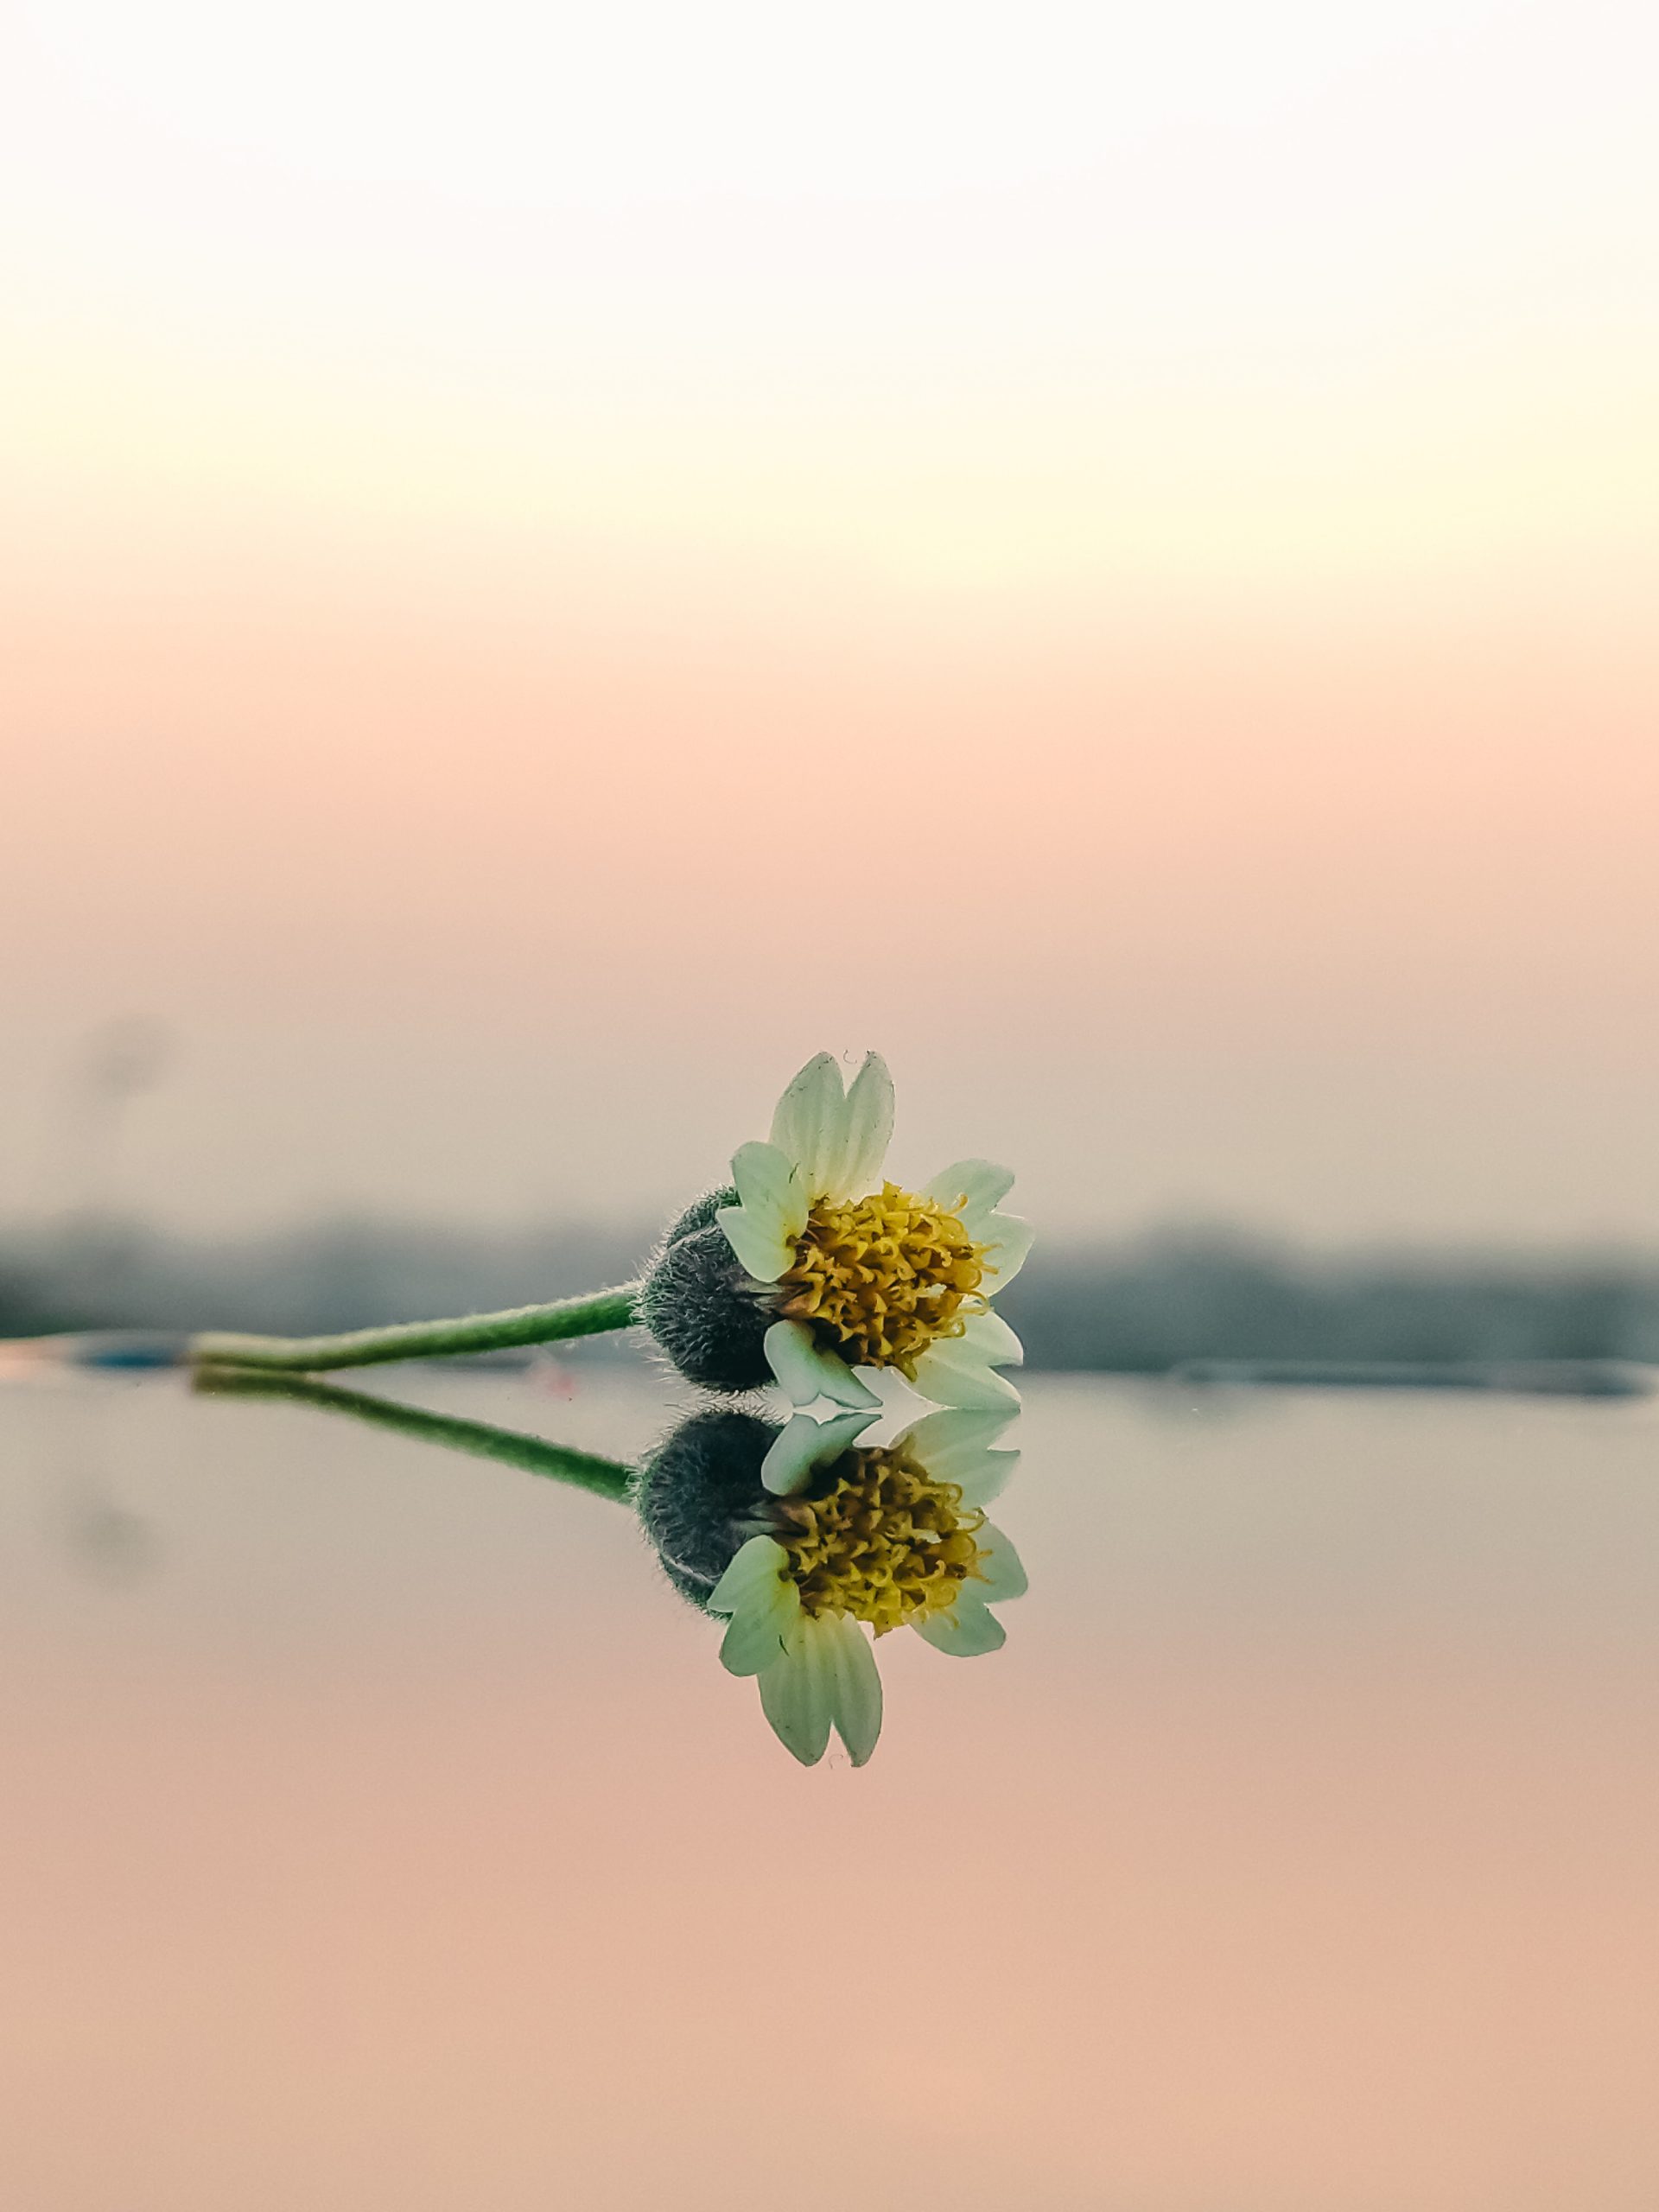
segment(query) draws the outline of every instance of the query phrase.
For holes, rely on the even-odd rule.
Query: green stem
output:
[[[627,1502],[632,1471],[627,1463],[557,1446],[535,1436],[470,1420],[441,1414],[298,1376],[210,1365],[198,1371],[194,1388],[205,1394],[284,1400],[342,1414],[432,1444],[520,1468],[534,1475],[580,1487],[618,1502]]]
[[[194,1366],[225,1365],[300,1373],[416,1358],[426,1358],[533,1345],[626,1328],[637,1319],[638,1284],[576,1298],[494,1313],[362,1330],[337,1335],[294,1338],[219,1332],[198,1335],[190,1341],[189,1359]]]

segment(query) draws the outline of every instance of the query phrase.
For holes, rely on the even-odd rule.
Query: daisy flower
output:
[[[733,1185],[699,1202],[673,1228],[643,1286],[640,1313],[659,1342],[692,1381],[741,1390],[774,1378],[798,1407],[825,1397],[852,1409],[880,1402],[855,1370],[895,1369],[924,1395],[947,1408],[993,1410],[1018,1404],[1018,1392],[996,1370],[1021,1360],[1020,1341],[990,1302],[1020,1269],[1032,1241],[1030,1224],[998,1210],[1014,1176],[983,1159],[953,1162],[916,1192],[885,1178],[884,1165],[893,1119],[893,1086],[884,1060],[872,1052],[846,1090],[836,1062],[826,1052],[810,1061],[786,1089],[774,1116],[769,1141],[745,1143],[733,1157]]]
[[[782,1743],[804,1765],[822,1758],[833,1727],[856,1766],[870,1758],[880,1730],[883,1701],[873,1640],[906,1626],[944,1653],[969,1657],[999,1649],[1006,1634],[990,1606],[1023,1593],[1027,1577],[1013,1547],[984,1512],[1018,1465],[1018,1452],[993,1449],[1010,1415],[954,1408],[926,1415],[885,1447],[866,1448],[857,1441],[878,1415],[849,1412],[820,1424],[798,1413],[774,1437],[760,1471],[771,1501],[704,1600],[707,1611],[728,1618],[720,1656],[730,1673],[757,1677],[763,1711]]]

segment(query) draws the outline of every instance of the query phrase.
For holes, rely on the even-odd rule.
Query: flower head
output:
[[[817,1762],[834,1728],[856,1765],[869,1758],[881,1727],[881,1692],[873,1640],[907,1626],[943,1652],[968,1657],[999,1649],[1006,1635],[990,1605],[1023,1593],[1026,1576],[1012,1545],[988,1520],[985,1510],[1017,1465],[1018,1453],[993,1448],[1009,1415],[956,1409],[929,1414],[883,1448],[859,1443],[875,1415],[849,1413],[819,1425],[798,1414],[774,1437],[760,1473],[774,1500],[759,1528],[741,1544],[705,1602],[709,1611],[729,1617],[721,1657],[732,1674],[757,1676],[763,1709],[780,1740],[804,1764]]]
[[[1017,1403],[1017,1392],[995,1370],[1021,1358],[1020,1342],[990,1304],[1021,1266],[1032,1238],[1028,1224],[997,1211],[1014,1177],[983,1160],[957,1161],[915,1192],[885,1178],[884,1164],[893,1118],[893,1087],[884,1061],[871,1053],[847,1090],[834,1058],[821,1053],[796,1076],[779,1103],[769,1141],[745,1143],[733,1158],[733,1186],[700,1201],[675,1225],[644,1287],[643,1313],[658,1338],[691,1379],[736,1389],[773,1377],[798,1407],[824,1397],[854,1408],[878,1402],[854,1370],[893,1368],[925,1395],[945,1406],[989,1409]]]

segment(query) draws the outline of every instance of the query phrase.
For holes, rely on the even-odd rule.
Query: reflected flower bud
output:
[[[1013,1547],[986,1512],[1017,1465],[1018,1452],[995,1448],[1010,1414],[951,1408],[927,1415],[883,1446],[861,1440],[880,1415],[850,1411],[820,1424],[798,1413],[783,1426],[741,1412],[707,1412],[685,1422],[643,1466],[636,1494],[641,1518],[671,1580],[695,1605],[727,1622],[721,1657],[730,1673],[757,1677],[763,1710],[780,1740],[803,1764],[817,1764],[835,1732],[856,1765],[868,1759],[880,1731],[882,1695],[873,1643],[905,1626],[944,1653],[968,1657],[999,1649],[1006,1634],[991,1605],[1024,1592],[1026,1576]]]

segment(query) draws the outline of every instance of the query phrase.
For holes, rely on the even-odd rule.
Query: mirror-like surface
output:
[[[887,1726],[871,1766],[796,1767],[616,1503],[294,1405],[193,1399],[173,1380],[36,1382],[0,1393],[0,1883],[4,1893],[0,2105],[6,2201],[33,2212],[544,2212],[544,2207],[1052,2208],[1054,2212],[1650,2212],[1659,2193],[1659,1421],[1651,1407],[1341,1395],[1222,1397],[1034,1377],[1020,1432],[1024,1467],[998,1511],[1031,1569],[1004,1651],[963,1666],[899,1635],[883,1639]],[[594,1452],[632,1456],[671,1418],[659,1389],[626,1370],[594,1367],[567,1382],[400,1372],[375,1387]]]

